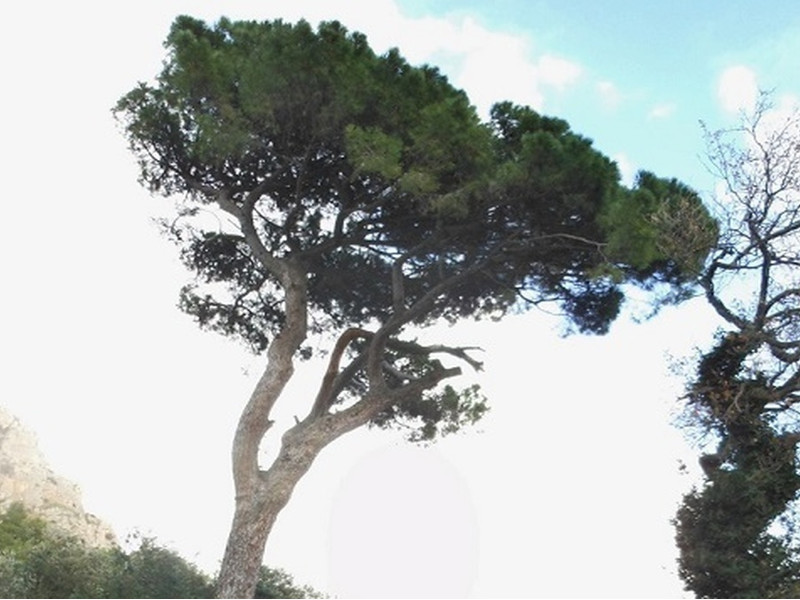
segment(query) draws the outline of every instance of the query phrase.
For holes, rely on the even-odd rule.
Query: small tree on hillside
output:
[[[800,113],[772,111],[765,95],[753,113],[734,129],[707,133],[709,164],[725,187],[719,207],[723,231],[700,280],[707,299],[728,326],[711,350],[701,357],[695,380],[689,388],[687,422],[717,439],[717,450],[701,457],[707,483],[686,496],[676,518],[681,574],[688,588],[701,597],[796,597],[800,590],[800,564],[788,529],[780,527],[779,519],[797,496],[800,485],[796,449],[800,434],[796,405],[800,400]]]
[[[242,414],[232,446],[236,509],[219,579],[219,595],[252,597],[267,538],[277,516],[321,449],[344,433],[367,424],[412,426],[414,440],[430,440],[477,421],[487,408],[477,389],[439,385],[461,373],[458,362],[480,369],[470,348],[421,344],[407,337],[412,328],[469,317],[497,316],[540,303],[558,303],[576,330],[603,334],[619,311],[625,282],[662,290],[681,289],[695,275],[706,250],[679,262],[661,252],[652,214],[700,204],[695,194],[679,183],[643,173],[634,191],[620,187],[617,167],[564,122],[509,103],[495,105],[490,123],[481,124],[464,93],[452,87],[434,67],[410,67],[395,50],[376,57],[361,34],[349,34],[338,22],[324,23],[315,31],[306,23],[220,21],[212,27],[187,16],[176,19],[167,39],[168,58],[155,83],[141,84],[121,99],[115,110],[141,166],[141,179],[152,191],[178,198],[179,219],[167,229],[198,281],[184,288],[180,305],[204,327],[242,339],[256,352],[266,351],[266,368]],[[307,416],[283,433],[279,455],[268,469],[259,464],[259,446],[272,424],[269,414],[291,376],[295,359],[310,356],[309,335],[331,336],[332,346],[316,397],[307,399]]]

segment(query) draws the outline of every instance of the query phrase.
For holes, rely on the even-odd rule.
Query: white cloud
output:
[[[795,123],[794,130],[800,129],[797,125],[797,115],[800,114],[800,97],[791,94],[787,94],[779,97],[772,97],[773,102],[770,108],[764,114],[760,122],[761,129],[767,134],[786,128],[788,123]],[[800,130],[795,132],[800,135]]]
[[[565,59],[549,55],[543,55],[538,62],[538,67],[542,82],[552,86],[561,91],[574,84],[580,77],[583,71],[580,65]]]
[[[612,156],[612,158],[616,163],[621,175],[621,180],[624,185],[630,187],[634,184],[637,169],[627,155],[623,153],[617,153]]]
[[[530,40],[523,35],[489,30],[476,19],[464,14],[439,17],[410,18],[403,15],[394,0],[372,0],[367,3],[344,0],[340,3],[322,2],[318,0],[296,0],[292,7],[282,11],[304,16],[309,22],[337,18],[351,31],[360,31],[367,35],[371,47],[380,54],[392,47],[398,47],[402,55],[413,65],[426,63],[439,67],[455,86],[464,89],[482,117],[487,117],[492,104],[503,99],[542,110],[545,102],[544,87],[562,91],[577,81],[583,71],[580,65],[567,59],[547,54],[536,56],[532,50]]]
[[[535,59],[528,39],[523,36],[489,30],[470,17],[448,18],[429,18],[423,19],[402,19],[401,32],[394,31],[396,44],[411,63],[427,62],[440,66],[456,86],[464,89],[482,116],[487,116],[490,106],[498,101],[509,100],[541,110],[546,100],[542,86],[550,86],[562,90],[575,81],[581,73],[580,66],[565,59],[547,55]]]
[[[611,81],[599,81],[595,86],[596,91],[599,96],[602,103],[607,109],[614,109],[618,107],[622,99],[622,96],[617,87]]]
[[[730,113],[737,113],[741,111],[751,112],[755,106],[758,96],[758,88],[755,71],[745,66],[737,65],[728,68],[723,71],[718,81],[717,92],[718,98],[723,109]]]
[[[676,109],[676,105],[673,103],[663,103],[655,105],[648,114],[648,119],[663,119],[667,118],[673,114]]]
[[[268,3],[257,18],[295,21],[303,18],[313,25],[324,20],[339,20],[350,30],[364,33],[374,51],[380,55],[395,46],[412,65],[429,64],[439,67],[455,86],[464,89],[482,117],[487,117],[491,105],[498,101],[508,100],[542,110],[547,92],[562,91],[577,82],[583,71],[580,65],[566,58],[534,52],[530,39],[523,34],[490,30],[477,19],[466,14],[412,18],[404,15],[397,0],[340,0],[334,3],[327,0],[293,0],[292,2]],[[175,13],[189,10],[175,7],[177,0],[166,1],[141,17],[141,30],[154,31],[153,43],[136,42],[142,48],[155,48],[160,58],[160,41]],[[219,3],[212,0],[193,0],[189,13],[212,22],[219,18]],[[225,14],[232,18],[253,18],[253,0],[226,0]],[[159,26],[144,25],[144,20],[153,21],[157,11]],[[143,77],[151,73],[145,70]]]
[[[524,38],[508,34],[489,31],[470,19],[454,24],[455,34],[449,45],[440,49],[451,56],[450,74],[454,84],[466,90],[481,115],[486,116],[491,105],[499,100],[509,100],[541,109],[544,104],[544,95],[540,89],[541,75],[538,67],[530,58],[529,44]]]

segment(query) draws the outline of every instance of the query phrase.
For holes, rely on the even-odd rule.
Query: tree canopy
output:
[[[582,331],[604,332],[618,311],[622,295],[612,279],[594,275],[611,265],[628,278],[681,282],[684,273],[657,251],[648,217],[665,202],[697,197],[687,187],[645,173],[633,191],[620,187],[617,166],[562,121],[504,101],[493,108],[490,124],[481,124],[463,91],[457,90],[433,67],[410,67],[395,50],[376,57],[361,34],[349,34],[339,23],[323,23],[315,33],[307,23],[219,21],[213,28],[186,16],[176,19],[166,43],[170,57],[155,84],[143,84],[124,97],[116,107],[142,168],[142,178],[153,191],[185,194],[188,202],[172,231],[186,263],[204,283],[225,283],[228,293],[205,294],[195,285],[185,288],[181,306],[205,326],[243,338],[254,350],[263,350],[284,319],[275,261],[290,259],[301,264],[308,278],[308,300],[316,329],[325,330],[386,319],[397,307],[413,305],[438,284],[457,275],[457,283],[414,317],[416,321],[500,313],[520,303],[522,293],[535,290],[535,301],[557,300]],[[189,220],[211,204],[245,217],[247,226],[212,220],[203,226]]]
[[[267,351],[268,365],[241,418],[234,442],[234,474],[238,503],[223,569],[223,594],[251,594],[263,545],[274,518],[321,448],[342,434],[366,423],[413,425],[412,440],[429,440],[477,421],[487,408],[474,387],[462,390],[438,385],[462,371],[439,360],[454,359],[481,368],[468,349],[399,338],[405,331],[439,321],[501,316],[539,304],[559,305],[573,330],[604,334],[620,311],[626,284],[654,290],[661,301],[679,299],[692,283],[715,235],[714,224],[693,191],[676,181],[641,172],[633,189],[622,186],[617,166],[563,120],[505,101],[494,105],[489,122],[482,123],[466,96],[433,66],[410,66],[395,49],[376,56],[361,33],[350,33],[338,21],[319,24],[220,20],[212,25],[184,15],[176,19],[165,42],[168,55],[159,76],[127,93],[114,109],[141,167],[141,181],[154,192],[178,199],[177,219],[164,225],[197,279],[183,289],[180,306],[204,327],[241,339],[255,352]],[[308,415],[283,435],[282,453],[269,469],[260,469],[257,448],[270,426],[269,413],[292,373],[292,360],[312,354],[306,340],[311,333],[336,337],[326,372]],[[707,242],[673,255],[662,233],[689,211],[696,215]]]

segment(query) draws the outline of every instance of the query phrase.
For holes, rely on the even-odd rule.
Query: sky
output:
[[[758,88],[773,90],[777,103],[795,103],[800,93],[800,12],[792,0],[767,2],[534,0],[460,1],[168,0],[127,2],[12,2],[4,9],[2,127],[4,227],[0,242],[3,375],[0,379],[0,401],[36,433],[55,470],[80,484],[87,508],[113,525],[120,539],[135,530],[155,537],[212,572],[220,561],[233,509],[229,457],[235,422],[264,363],[235,343],[200,330],[176,308],[179,288],[190,278],[152,220],[169,212],[169,201],[151,197],[137,184],[137,167],[109,110],[135,84],[156,74],[163,58],[162,42],[174,17],[308,20],[335,19],[365,34],[377,53],[396,46],[412,64],[437,64],[456,86],[465,89],[482,116],[494,102],[509,99],[566,120],[616,161],[627,183],[639,168],[681,179],[710,200],[715,182],[703,165],[700,119],[715,128],[731,124],[739,111],[753,105]],[[477,376],[493,408],[477,429],[426,448],[407,445],[398,434],[370,430],[353,432],[324,450],[280,517],[268,543],[265,561],[336,597],[677,597],[685,593],[676,574],[672,519],[680,498],[698,477],[697,452],[673,425],[683,379],[673,371],[710,341],[719,322],[700,298],[638,323],[647,306],[636,299],[606,337],[564,336],[559,316],[536,311],[494,323],[470,323],[429,333],[435,341],[484,347],[485,372]],[[286,425],[306,406],[324,366],[302,363],[278,416]],[[275,448],[266,442],[265,461]]]

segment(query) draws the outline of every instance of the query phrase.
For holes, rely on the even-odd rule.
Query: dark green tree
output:
[[[173,551],[161,545],[151,538],[139,538],[137,547],[128,552],[120,548],[102,549],[88,547],[76,538],[55,530],[43,520],[31,514],[20,504],[12,504],[0,517],[0,598],[210,598],[214,596],[214,583],[211,578]],[[319,598],[324,596],[310,587],[296,584],[292,576],[281,570],[264,566],[260,569],[255,598]]]
[[[113,577],[109,578],[106,587],[109,597],[120,598],[211,598],[214,594],[214,586],[210,578],[175,552],[158,544],[154,539],[146,538],[140,540],[138,548],[128,553],[118,549],[111,552],[114,567]]]
[[[126,552],[119,548],[104,549],[88,547],[81,541],[54,528],[43,520],[31,514],[21,504],[14,504],[0,515],[0,598],[213,598],[214,587],[212,579],[174,552],[149,539],[140,540],[137,549]],[[298,593],[308,588],[293,587],[291,578],[283,573],[283,579],[271,578],[275,589]]]
[[[363,425],[411,425],[414,440],[429,440],[477,421],[487,408],[477,389],[439,385],[462,372],[455,360],[480,369],[469,348],[421,344],[408,337],[410,329],[464,318],[495,317],[541,303],[559,304],[574,330],[604,334],[619,312],[625,284],[639,284],[659,292],[685,289],[707,248],[676,261],[657,246],[656,214],[675,218],[677,209],[701,206],[695,194],[678,183],[643,173],[635,190],[622,188],[616,165],[562,121],[507,102],[495,106],[489,123],[481,123],[466,96],[433,67],[411,67],[395,49],[378,57],[363,36],[330,21],[315,30],[306,23],[220,21],[212,26],[186,16],[177,18],[166,40],[167,60],[154,82],[140,84],[120,100],[115,111],[141,167],[141,181],[154,192],[177,199],[178,218],[165,226],[197,280],[183,289],[180,306],[204,327],[239,338],[256,352],[266,352],[266,368],[241,416],[232,447],[236,508],[218,583],[221,596],[253,597],[268,533],[296,485],[323,447],[345,433]],[[278,458],[268,467],[259,464],[259,447],[272,424],[270,412],[293,373],[294,360],[311,355],[307,339],[312,335],[332,338],[332,347],[318,393],[295,410],[309,413],[283,434]],[[625,230],[643,229],[635,244],[624,244]]]
[[[700,280],[707,299],[729,327],[702,357],[687,396],[686,423],[715,440],[717,448],[701,457],[706,483],[686,496],[676,518],[680,573],[688,588],[700,597],[797,597],[800,592],[800,572],[791,509],[800,487],[796,450],[800,432],[795,406],[800,400],[800,171],[800,113],[784,114],[772,111],[766,95],[755,110],[736,129],[707,132],[709,165],[725,187],[718,206],[723,226],[716,249],[712,253]]]
[[[31,596],[30,591],[36,578],[30,572],[25,562],[25,557],[36,547],[40,545],[48,538],[47,525],[44,521],[29,515],[21,504],[15,503],[8,507],[0,516],[0,596],[5,598],[26,597]]]
[[[0,518],[0,548],[4,552],[14,554],[21,553],[44,540],[47,536],[47,523],[43,520],[28,513],[21,503],[13,503],[5,510]]]
[[[0,597],[52,598],[104,597],[106,584],[112,569],[110,555],[105,551],[88,547],[76,538],[54,530],[43,520],[30,514],[19,504],[13,504],[0,517]]]
[[[298,586],[294,581],[293,577],[283,570],[262,566],[259,571],[259,576],[255,592],[254,598],[260,598],[264,599],[273,598],[323,598],[324,596],[309,586]]]

